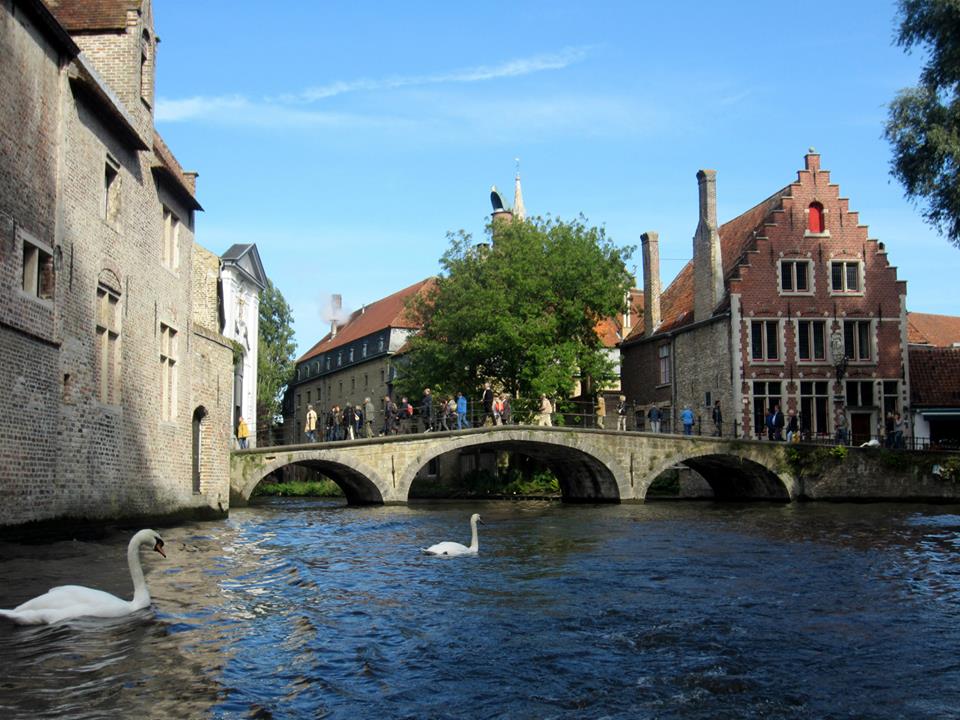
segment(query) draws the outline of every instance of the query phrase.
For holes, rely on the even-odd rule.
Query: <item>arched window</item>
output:
[[[810,204],[808,211],[808,231],[811,233],[822,234],[825,230],[824,208],[820,202],[814,202]]]

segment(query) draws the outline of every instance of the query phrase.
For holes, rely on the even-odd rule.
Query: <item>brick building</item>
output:
[[[909,413],[910,421],[917,444],[922,445],[928,443],[945,447],[960,448],[960,317],[910,312],[908,318],[909,357],[911,376]]]
[[[379,413],[384,396],[393,394],[395,371],[392,359],[419,327],[406,313],[406,304],[414,295],[427,292],[433,280],[428,278],[353,312],[343,322],[334,317],[331,323],[331,331],[296,361],[294,380],[290,383],[284,398],[284,443],[303,442],[307,406],[312,404],[322,423],[332,406],[363,404],[365,398],[370,397]],[[382,423],[382,416],[378,415],[375,422]],[[412,402],[419,403],[420,398],[411,398]]]
[[[652,232],[642,236],[644,272],[644,320],[622,344],[622,384],[627,397],[645,410],[652,403],[662,407],[669,422],[688,404],[702,420],[703,433],[712,432],[710,408],[719,399],[724,419],[724,434],[762,436],[766,410],[775,404],[799,414],[801,429],[810,436],[832,437],[845,425],[855,443],[873,435],[886,412],[905,410],[910,376],[907,349],[906,286],[890,264],[884,244],[873,239],[821,165],[819,155],[810,150],[796,180],[724,225],[716,223],[716,172],[702,169],[698,174],[700,216],[693,244],[693,258],[661,294],[660,290],[658,236]]]
[[[201,208],[195,197],[196,174],[184,171],[153,127],[156,39],[148,0],[4,0],[0,2],[0,348],[0,483],[5,501],[0,509],[0,526],[63,517],[94,519],[226,510],[229,501],[228,462],[233,354],[230,345],[201,309],[217,302],[217,283],[204,285],[194,280],[193,214]]]

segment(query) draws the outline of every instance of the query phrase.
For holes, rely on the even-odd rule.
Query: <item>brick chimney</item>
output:
[[[648,231],[641,236],[643,271],[644,310],[644,333],[647,338],[652,335],[661,322],[660,303],[661,286],[659,264],[659,247],[658,232]]]
[[[716,170],[700,170],[697,174],[699,189],[699,221],[693,241],[694,283],[694,321],[701,321],[710,318],[723,296],[724,288],[721,248],[717,225],[716,198]]]
[[[805,156],[805,170],[817,173],[820,169],[820,154],[811,146]]]

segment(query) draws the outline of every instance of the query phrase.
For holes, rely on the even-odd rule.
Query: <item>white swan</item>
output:
[[[472,532],[471,545],[467,547],[459,543],[447,541],[436,544],[421,551],[430,555],[445,556],[454,556],[478,553],[478,540],[477,523],[484,524],[479,514],[476,513],[471,516],[470,521]]]
[[[164,543],[160,535],[153,530],[145,529],[135,534],[129,543],[127,551],[128,564],[135,591],[133,601],[127,601],[105,592],[81,586],[70,585],[54,587],[46,593],[30,600],[11,610],[0,609],[0,616],[22,625],[50,624],[77,617],[122,617],[149,606],[151,599],[140,563],[139,550],[140,545],[153,545],[153,549],[166,558],[163,548]]]

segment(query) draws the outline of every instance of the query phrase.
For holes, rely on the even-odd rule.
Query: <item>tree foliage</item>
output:
[[[553,397],[568,397],[576,374],[602,381],[613,379],[613,369],[596,331],[598,321],[623,311],[631,279],[624,265],[634,248],[616,248],[601,228],[587,227],[583,218],[573,222],[537,218],[487,227],[490,243],[476,246],[468,233],[449,234],[450,246],[441,260],[442,274],[428,292],[415,298],[410,310],[424,329],[412,340],[398,379],[398,389],[416,398],[426,385],[442,393],[462,392],[475,396],[485,381],[492,381],[518,397],[537,397],[541,392]]]
[[[278,289],[268,278],[266,288],[260,293],[259,315],[257,404],[258,425],[262,425],[264,420],[271,425],[279,413],[281,400],[286,387],[293,374],[296,347],[292,325],[293,319],[291,309]]]
[[[896,42],[908,52],[920,46],[929,52],[917,87],[902,90],[891,104],[885,134],[893,147],[892,174],[904,185],[907,196],[916,202],[924,201],[923,216],[953,244],[960,248],[960,2],[956,0],[900,0],[900,25]]]

